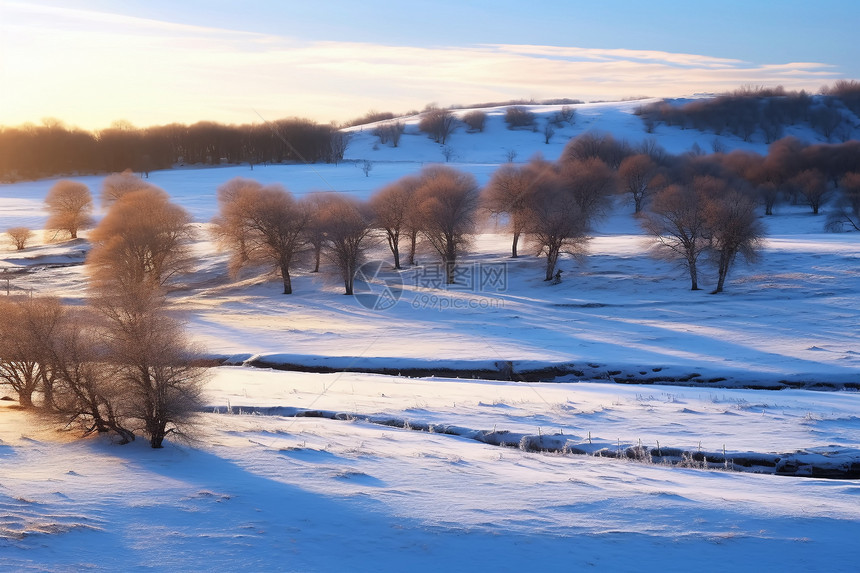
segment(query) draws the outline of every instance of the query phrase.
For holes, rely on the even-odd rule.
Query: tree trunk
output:
[[[409,263],[410,267],[415,265],[415,258],[417,242],[418,230],[413,230],[410,234],[410,242]]]
[[[289,271],[288,265],[281,264],[281,272],[283,280],[283,287],[284,289],[283,294],[292,294],[291,279]]]
[[[513,236],[512,249],[512,253],[511,258],[517,258],[518,256],[518,249],[517,251],[519,236],[520,238],[520,232],[514,232]]]
[[[21,407],[28,408],[33,408],[34,405],[32,399],[32,390],[18,390],[18,400]]]
[[[160,428],[152,433],[150,437],[150,444],[151,448],[155,449],[159,449],[163,447],[163,441],[166,435],[164,428]]]
[[[452,237],[446,241],[446,249],[445,256],[443,261],[445,266],[446,276],[446,284],[455,284],[456,249],[456,245]]]
[[[688,261],[688,266],[691,282],[691,290],[693,291],[700,290],[698,286],[697,279],[697,268],[696,261]]]
[[[51,410],[55,409],[55,405],[53,387],[53,381],[43,378],[42,383],[43,402],[44,407]]]
[[[731,261],[731,257],[724,252],[721,252],[718,263],[718,281],[717,286],[711,294],[717,294],[723,292],[724,284]]]
[[[400,262],[399,243],[399,233],[395,233],[388,231],[387,234],[388,243],[393,255],[394,261],[394,268],[398,270],[402,269]]]
[[[321,259],[321,253],[322,247],[321,243],[315,246],[315,266],[312,272],[316,273],[319,272],[320,265]]]
[[[552,281],[558,257],[558,253],[559,249],[554,247],[550,247],[547,252],[547,261],[545,281]]]
[[[356,270],[352,264],[349,264],[343,273],[343,277],[345,289],[345,295],[353,295],[354,279]]]

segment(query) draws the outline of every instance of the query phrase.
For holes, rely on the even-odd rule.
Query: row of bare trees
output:
[[[585,251],[592,223],[604,215],[613,194],[620,191],[630,195],[645,230],[652,236],[659,254],[678,260],[689,270],[693,291],[698,289],[697,264],[702,253],[712,253],[718,272],[718,282],[714,292],[722,292],[730,267],[738,255],[753,261],[764,231],[756,215],[756,203],[738,181],[697,173],[697,169],[684,170],[663,168],[649,155],[642,153],[624,156],[622,147],[608,137],[596,137],[592,135],[571,142],[558,162],[552,163],[537,159],[522,166],[506,165],[495,171],[483,193],[484,204],[493,214],[505,216],[513,236],[512,257],[517,257],[517,243],[522,234],[529,236],[540,252],[546,255],[545,280],[552,280],[560,253],[582,255]]]
[[[91,248],[85,264],[91,292],[85,307],[63,305],[59,299],[48,297],[6,297],[0,301],[0,384],[14,389],[23,408],[39,408],[43,414],[59,419],[67,426],[80,425],[85,432],[114,433],[123,444],[143,433],[153,448],[160,448],[168,435],[184,435],[200,404],[205,371],[198,366],[200,353],[186,340],[182,323],[170,314],[165,297],[166,287],[192,265],[188,252],[191,216],[181,208],[171,203],[165,192],[127,173],[106,177],[101,199],[109,211],[90,234]],[[81,195],[79,188],[65,187],[74,196]]]
[[[743,88],[712,98],[697,100],[678,105],[665,101],[641,107],[636,113],[642,118],[649,133],[653,131],[657,123],[701,130],[709,130],[719,134],[728,132],[750,142],[758,133],[768,145],[782,137],[787,126],[806,123],[830,141],[834,138],[847,141],[852,133],[852,114],[860,114],[860,82],[852,80],[841,80],[832,86],[823,88],[821,95],[814,96],[804,91],[790,92],[779,86],[774,88],[754,87]]]
[[[42,124],[0,128],[0,181],[12,181],[57,175],[119,172],[128,169],[143,173],[180,164],[250,163],[319,162],[336,163],[342,160],[349,136],[332,125],[319,124],[305,119],[293,118],[255,124],[225,125],[212,122],[201,122],[190,125],[174,124],[144,128],[137,128],[127,122],[117,121],[109,128],[95,132],[67,127],[57,120],[45,119]]]
[[[559,161],[552,162],[537,158],[523,165],[507,164],[499,168],[482,191],[472,176],[446,166],[432,166],[388,184],[363,203],[335,194],[313,194],[298,201],[281,186],[264,186],[252,180],[235,179],[219,188],[220,211],[214,222],[215,232],[232,254],[231,267],[234,273],[247,264],[266,263],[280,270],[286,294],[292,293],[291,269],[302,252],[314,251],[316,271],[323,253],[341,273],[347,294],[352,293],[352,278],[367,249],[381,235],[392,252],[394,268],[402,269],[404,245],[408,250],[408,264],[414,264],[417,242],[422,241],[440,258],[448,284],[454,283],[456,263],[476,228],[480,208],[505,220],[512,233],[511,257],[517,257],[520,237],[528,237],[536,252],[546,257],[545,280],[553,280],[561,254],[584,255],[593,223],[606,214],[616,192],[625,191],[632,196],[638,215],[651,208],[641,221],[666,253],[680,257],[690,271],[694,290],[698,288],[696,263],[703,252],[713,253],[718,270],[717,292],[722,290],[730,266],[738,255],[752,259],[762,231],[755,213],[756,204],[740,177],[717,177],[710,174],[712,167],[692,156],[674,166],[657,150],[629,154],[627,147],[608,136],[588,134],[570,142]],[[694,220],[690,222],[671,210],[679,210],[686,216],[687,203],[695,199]]]
[[[284,294],[292,294],[291,272],[298,258],[307,253],[313,253],[315,273],[323,255],[337,268],[343,280],[346,294],[353,294],[353,277],[364,260],[365,251],[383,234],[394,257],[395,268],[401,269],[400,242],[407,237],[409,241],[408,263],[413,264],[419,234],[439,256],[446,270],[447,281],[453,283],[456,261],[468,234],[473,232],[478,204],[478,185],[472,176],[444,166],[431,166],[417,175],[403,178],[383,188],[369,202],[361,202],[337,193],[315,193],[298,200],[280,185],[263,185],[250,179],[236,178],[218,188],[219,214],[213,221],[213,229],[221,245],[231,253],[229,268],[233,275],[247,265],[261,264],[276,268],[282,278]]]

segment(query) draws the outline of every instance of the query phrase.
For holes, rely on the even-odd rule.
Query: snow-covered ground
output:
[[[374,161],[368,177],[350,161],[337,166],[240,166],[153,172],[150,180],[166,190],[199,221],[199,269],[171,298],[197,341],[215,355],[352,368],[439,366],[480,369],[511,361],[515,370],[569,363],[592,382],[537,383],[402,377],[351,373],[314,374],[239,367],[214,368],[196,441],[151,452],[143,442],[120,447],[98,439],[81,440],[0,401],[0,570],[343,570],[609,570],[613,571],[766,570],[853,571],[860,556],[854,542],[860,534],[860,483],[847,480],[806,479],[577,455],[541,453],[480,443],[466,436],[382,426],[367,420],[388,417],[416,425],[507,432],[516,443],[522,435],[552,436],[589,453],[659,447],[742,455],[749,452],[856,459],[860,446],[860,395],[856,392],[769,391],[716,387],[732,383],[860,382],[860,245],[856,234],[824,234],[823,220],[803,207],[782,205],[765,221],[770,232],[759,264],[735,266],[724,295],[690,292],[683,270],[653,258],[628,206],[619,201],[611,215],[597,226],[586,261],[563,260],[564,282],[544,284],[541,260],[522,247],[520,260],[509,260],[509,237],[495,221],[486,221],[463,263],[476,279],[468,289],[430,289],[434,258],[422,252],[419,267],[404,274],[402,297],[390,310],[372,310],[344,294],[336,276],[298,272],[292,296],[282,296],[277,279],[249,274],[232,282],[204,229],[216,209],[215,188],[236,175],[284,184],[296,193],[333,189],[366,197],[385,184],[442,158],[439,146],[409,126],[398,148],[376,145],[369,128],[356,132],[346,159]],[[473,172],[482,184],[512,148],[521,162],[537,151],[554,160],[570,137],[594,128],[635,143],[647,136],[629,103],[577,105],[577,120],[544,145],[542,133],[506,130],[496,109],[484,134],[454,133],[455,166]],[[10,270],[10,287],[79,301],[86,296],[82,262],[87,242],[48,243],[39,239],[24,252],[0,251],[0,267]],[[41,203],[53,180],[0,186],[0,229],[23,224],[37,229],[45,222]],[[655,137],[672,153],[709,145],[714,135],[658,127]],[[613,384],[610,379],[689,378],[697,387]],[[292,408],[347,413],[340,419],[284,417]],[[766,148],[723,136],[727,147]],[[97,194],[101,177],[81,177]],[[388,260],[381,245],[372,256]]]

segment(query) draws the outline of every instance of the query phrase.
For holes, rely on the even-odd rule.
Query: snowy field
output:
[[[277,278],[249,274],[236,281],[226,279],[226,256],[216,253],[205,228],[216,210],[215,187],[237,175],[283,184],[297,194],[333,189],[365,198],[385,184],[442,158],[439,146],[409,127],[398,148],[377,145],[367,129],[358,132],[339,166],[239,166],[154,172],[150,179],[191,212],[198,223],[199,269],[170,297],[194,337],[211,355],[352,369],[444,367],[481,370],[509,362],[515,371],[563,364],[583,373],[552,384],[437,378],[416,379],[354,372],[314,374],[229,366],[213,369],[196,441],[152,451],[142,441],[122,447],[97,439],[79,440],[0,401],[0,569],[18,571],[142,570],[209,571],[453,570],[760,571],[764,570],[855,571],[860,560],[860,483],[730,471],[730,462],[673,464],[646,459],[614,459],[614,453],[640,447],[718,453],[733,461],[752,453],[841,462],[860,457],[860,393],[855,391],[751,390],[740,386],[831,384],[836,387],[860,384],[860,243],[856,234],[824,234],[823,219],[801,206],[778,205],[759,264],[735,266],[723,295],[692,292],[682,269],[652,258],[630,207],[622,202],[597,227],[585,262],[563,259],[564,281],[556,286],[542,282],[542,260],[530,254],[511,262],[508,234],[492,220],[485,221],[463,263],[477,278],[470,288],[448,290],[428,287],[429,252],[418,255],[422,267],[404,273],[402,298],[387,311],[369,309],[343,294],[339,280],[330,273],[297,273],[292,296],[282,296]],[[570,137],[595,128],[634,143],[647,137],[632,111],[639,103],[577,105],[577,120],[544,145],[543,134],[505,129],[498,109],[483,134],[454,133],[455,165],[485,182],[512,148],[522,162],[538,151],[555,160]],[[25,251],[0,250],[0,267],[15,274],[9,288],[57,295],[74,304],[86,297],[82,263],[87,242],[49,243],[40,238]],[[0,186],[0,228],[43,225],[42,200],[54,180]],[[710,145],[714,135],[658,127],[655,137],[672,153]],[[534,452],[526,445],[537,436],[590,455]],[[722,137],[725,147],[766,151],[764,144]],[[478,432],[511,437],[506,448],[473,439]],[[306,409],[343,414],[336,419],[287,416]],[[97,195],[102,177],[80,177]],[[373,160],[368,177],[350,161]],[[696,382],[696,386],[658,385],[667,380]],[[706,289],[715,281],[707,272],[701,281]],[[381,244],[372,257],[388,260]]]

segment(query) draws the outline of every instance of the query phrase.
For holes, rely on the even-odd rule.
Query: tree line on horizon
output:
[[[294,162],[311,163],[336,163],[342,160],[348,141],[348,135],[331,125],[319,124],[306,119],[292,118],[259,124],[227,125],[211,122],[199,122],[191,125],[173,124],[138,129],[126,121],[115,122],[109,128],[93,132],[65,126],[60,120],[46,119],[42,124],[0,128],[0,181],[12,182],[58,175],[80,175],[123,171],[127,169],[146,175],[149,171],[182,165],[255,164]]]

